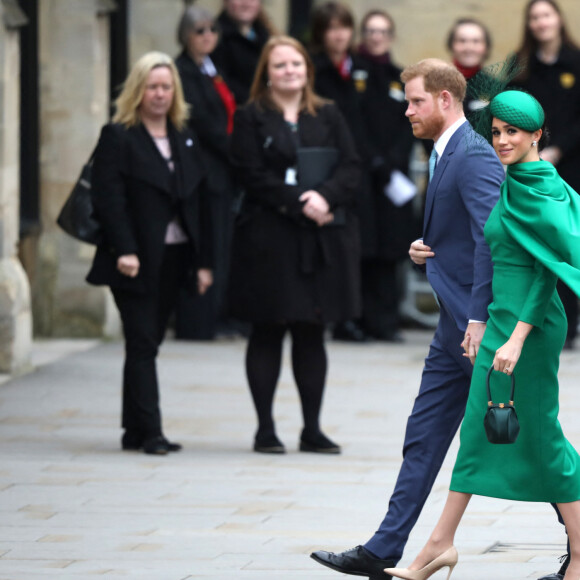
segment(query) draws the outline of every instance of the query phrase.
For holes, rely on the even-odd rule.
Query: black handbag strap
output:
[[[490,379],[492,372],[494,369],[493,363],[487,372],[486,383],[488,398],[488,405],[491,406],[493,405],[490,386]],[[511,375],[511,391],[509,404],[513,406],[514,402],[515,386],[515,377],[513,373]]]

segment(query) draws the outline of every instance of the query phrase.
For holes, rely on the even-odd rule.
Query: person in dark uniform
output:
[[[459,18],[454,23],[448,34],[447,41],[447,47],[452,58],[453,63],[463,75],[468,84],[466,96],[464,103],[464,110],[467,117],[474,111],[478,109],[481,105],[469,90],[470,81],[481,71],[492,49],[492,40],[488,28],[479,20],[472,18]]]
[[[367,89],[368,77],[368,64],[353,51],[354,18],[349,8],[338,2],[327,2],[316,6],[312,13],[310,27],[310,53],[315,69],[315,82],[314,86],[316,93],[334,102],[339,108],[347,122],[354,139],[362,164],[363,170],[356,200],[358,214],[368,203],[368,199],[372,195],[370,139],[366,127],[366,122],[363,110],[362,97]],[[338,340],[365,342],[368,338],[359,321],[351,320],[335,325],[332,336]],[[364,237],[364,232],[361,232],[362,256],[367,255],[367,243]]]
[[[412,198],[405,201],[396,199],[385,192],[391,182],[408,174],[410,156],[414,141],[411,128],[405,115],[406,105],[403,86],[400,80],[401,69],[392,61],[390,50],[395,31],[395,24],[390,15],[382,10],[370,10],[361,21],[361,43],[358,53],[365,63],[369,73],[366,90],[362,95],[362,101],[367,133],[372,151],[371,165],[373,169],[371,187],[359,207],[359,215],[364,252],[361,265],[363,297],[363,328],[373,338],[390,341],[402,341],[399,331],[399,297],[397,277],[397,267],[401,260],[407,259],[409,244],[420,236],[420,226],[414,215]]]
[[[177,338],[211,340],[219,333],[232,333],[235,328],[228,323],[225,314],[225,298],[233,221],[232,205],[236,190],[232,168],[228,158],[230,135],[233,128],[233,117],[236,105],[234,96],[210,56],[218,42],[218,28],[213,14],[201,6],[193,5],[185,10],[178,27],[178,40],[183,49],[175,62],[180,74],[185,99],[191,108],[189,125],[199,140],[205,164],[213,225],[214,269],[214,284],[204,296],[193,296],[184,290],[180,295],[176,312],[175,329]]]
[[[580,93],[580,49],[569,35],[560,7],[552,0],[531,0],[527,5],[525,11],[525,25],[522,42],[516,54],[521,65],[526,67],[516,82],[538,99],[546,114],[546,122],[550,132],[550,143],[542,152],[542,158],[554,164],[562,178],[576,191],[580,191]],[[578,298],[563,282],[559,281],[557,287],[565,309],[568,322],[568,329],[565,349],[572,349],[577,335],[578,319]]]
[[[95,215],[103,229],[104,239],[97,249],[87,280],[91,284],[109,286],[120,313],[125,339],[125,358],[123,375],[122,450],[142,450],[146,453],[159,455],[180,450],[181,445],[166,440],[162,428],[156,360],[170,315],[174,309],[180,286],[203,295],[212,284],[211,224],[203,164],[196,139],[187,127],[187,106],[184,100],[179,75],[172,59],[163,53],[149,52],[135,63],[116,102],[116,112],[112,122],[104,126],[94,156],[91,193]]]
[[[261,0],[224,0],[223,9],[218,18],[221,37],[217,47],[212,55],[212,59],[217,67],[225,76],[238,104],[243,104],[248,100],[250,88],[261,52],[266,42],[274,30],[262,6]]]
[[[252,324],[246,355],[246,372],[258,419],[253,450],[263,453],[282,453],[286,450],[276,433],[272,406],[280,371],[283,340],[288,331],[292,337],[292,368],[301,399],[304,425],[299,444],[300,451],[338,454],[341,448],[322,432],[319,423],[327,366],[324,338],[325,324],[358,317],[360,311],[358,223],[351,209],[356,195],[360,172],[357,153],[346,123],[337,107],[313,93],[314,69],[304,48],[296,39],[282,36],[271,38],[266,45],[257,69],[249,103],[236,111],[231,149],[231,158],[245,192],[242,210],[235,227],[231,273],[230,298],[233,315]],[[338,159],[315,189],[300,186],[299,148],[329,148],[337,150]]]

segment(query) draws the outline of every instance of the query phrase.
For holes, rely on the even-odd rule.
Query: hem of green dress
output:
[[[521,494],[517,496],[509,494],[501,494],[496,491],[490,492],[484,490],[472,488],[470,489],[461,488],[458,486],[450,486],[450,491],[487,497],[501,499],[526,502],[549,503],[570,503],[580,500],[580,496],[568,497],[564,499],[552,496],[538,497],[537,495],[525,497]]]

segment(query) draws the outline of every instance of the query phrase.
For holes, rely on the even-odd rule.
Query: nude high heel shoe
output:
[[[397,578],[408,580],[426,580],[439,570],[445,567],[449,567],[449,572],[447,578],[449,580],[452,572],[458,560],[458,554],[456,548],[452,546],[429,563],[419,570],[410,570],[406,568],[385,568],[385,573]]]

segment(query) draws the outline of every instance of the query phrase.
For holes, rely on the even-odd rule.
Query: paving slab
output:
[[[404,345],[329,343],[329,375],[323,415],[324,430],[344,448],[341,456],[323,456],[296,451],[301,427],[299,402],[289,365],[288,343],[275,408],[279,435],[289,450],[284,456],[257,455],[250,450],[256,421],[244,374],[245,341],[190,342],[168,341],[161,350],[159,365],[165,432],[185,445],[182,452],[159,458],[120,450],[119,410],[123,344],[88,341],[50,341],[36,344],[36,371],[18,378],[0,377],[0,474],[0,580],[127,578],[143,580],[278,580],[347,578],[314,563],[308,556],[315,549],[342,550],[367,541],[381,520],[398,473],[405,423],[415,398],[431,332],[406,331]],[[456,538],[461,558],[453,580],[507,580],[533,578],[556,570],[566,537],[550,506],[475,497]],[[580,447],[580,399],[577,395],[580,359],[576,352],[565,352],[561,361],[561,421],[571,442]],[[443,508],[458,443],[456,437],[424,511],[410,539],[402,564],[407,564],[426,539]]]

